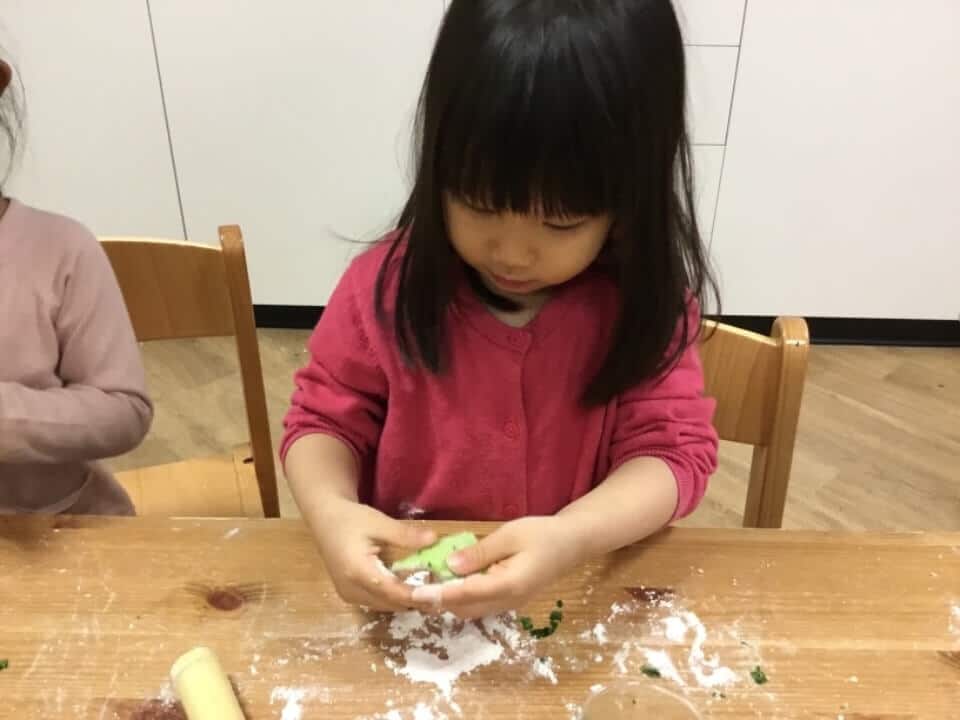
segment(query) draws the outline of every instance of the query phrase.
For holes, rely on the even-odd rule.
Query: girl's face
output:
[[[594,262],[602,249],[612,226],[612,219],[607,215],[575,217],[552,217],[535,214],[498,213],[468,204],[445,193],[444,204],[447,227],[455,250],[464,261],[478,272],[486,285],[497,294],[522,304],[528,299],[576,277]]]

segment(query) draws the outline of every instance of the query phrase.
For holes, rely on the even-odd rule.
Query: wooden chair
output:
[[[236,340],[251,445],[244,445],[227,457],[199,459],[119,473],[118,479],[130,493],[139,514],[150,515],[209,516],[258,516],[279,517],[278,493],[263,378],[245,255],[241,232],[238,226],[219,227],[220,247],[142,238],[101,238],[101,243],[111,261],[139,341],[203,337],[234,336]]]
[[[705,322],[701,353],[704,369],[707,394],[717,399],[717,407],[714,422],[721,439],[754,445],[743,523],[745,527],[781,528],[791,468],[802,395],[808,365],[809,335],[806,322],[800,318],[778,318],[769,337],[714,322]]]

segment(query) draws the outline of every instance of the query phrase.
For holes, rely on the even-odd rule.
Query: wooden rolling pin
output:
[[[218,659],[212,650],[206,647],[196,647],[178,658],[171,668],[170,674],[175,694],[179,699],[189,720],[245,720],[232,685],[222,668]]]

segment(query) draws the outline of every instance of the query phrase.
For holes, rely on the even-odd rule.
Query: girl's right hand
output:
[[[347,603],[364,606],[377,611],[394,612],[409,610],[416,605],[412,599],[412,588],[406,585],[385,567],[380,558],[381,551],[387,544],[416,551],[437,541],[433,531],[393,519],[369,506],[347,500],[339,500],[331,507],[325,508],[324,520],[315,524],[315,532],[324,562],[340,597]]]

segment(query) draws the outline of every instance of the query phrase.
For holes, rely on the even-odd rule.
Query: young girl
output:
[[[121,294],[106,256],[90,232],[72,220],[33,209],[0,194],[0,438],[0,513],[35,512],[86,514],[134,514],[128,494],[93,460],[124,453],[137,445],[145,435],[153,418],[138,349]],[[12,68],[0,59],[0,145],[12,159],[19,122],[11,86]]]
[[[696,348],[701,300],[714,287],[692,210],[685,114],[684,50],[670,0],[453,0],[439,34],[420,99],[418,175],[396,231],[353,263],[335,291],[310,341],[311,362],[298,375],[281,451],[291,488],[343,599],[383,610],[442,607],[466,618],[516,608],[585,558],[639,541],[697,507],[716,462],[717,441]],[[432,534],[395,519],[403,517],[511,521],[450,563],[462,576],[488,568],[460,584],[411,589],[383,573],[376,556],[384,543],[418,547],[433,541]]]

